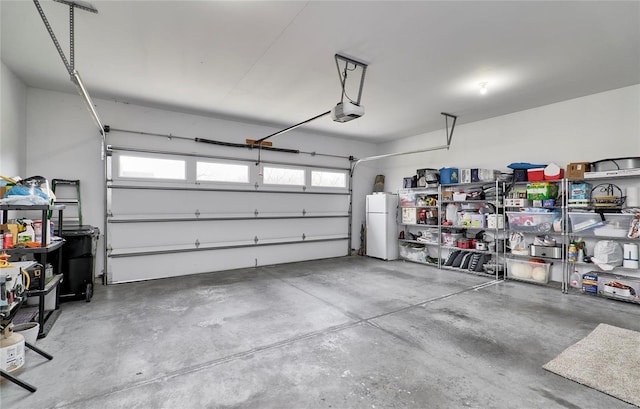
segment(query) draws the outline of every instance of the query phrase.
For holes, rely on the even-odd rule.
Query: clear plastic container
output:
[[[523,260],[507,259],[507,277],[517,280],[531,282],[541,284],[545,284],[549,282],[549,274],[551,263],[544,263],[532,262]]]
[[[561,214],[556,212],[506,212],[509,223],[510,230],[536,232],[549,232],[553,231],[553,221],[556,219],[561,218]]]

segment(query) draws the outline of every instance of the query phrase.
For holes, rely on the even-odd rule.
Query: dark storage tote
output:
[[[60,286],[60,294],[61,300],[68,298],[84,298],[88,303],[93,295],[95,258],[97,245],[97,241],[100,232],[98,227],[83,225],[80,226],[64,226],[61,236],[65,241],[62,250],[62,264],[63,280]]]

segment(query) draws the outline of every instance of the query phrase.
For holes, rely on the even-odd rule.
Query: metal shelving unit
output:
[[[558,195],[554,205],[542,208],[530,206],[504,206],[507,212],[513,214],[529,208],[549,210],[551,212],[542,214],[555,214],[559,210],[561,215],[557,218],[561,223],[561,231],[554,230],[553,222],[547,230],[545,223],[540,229],[532,228],[530,231],[523,228],[517,228],[513,225],[509,224],[509,220],[505,220],[507,227],[507,234],[518,233],[527,238],[535,236],[544,235],[553,237],[556,241],[556,247],[560,247],[561,256],[558,258],[542,256],[532,256],[530,252],[530,247],[526,246],[529,254],[525,255],[515,254],[505,251],[505,257],[509,260],[520,260],[527,263],[532,258],[544,260],[549,265],[548,278],[544,283],[533,279],[524,279],[512,276],[507,273],[504,278],[526,282],[545,285],[549,285],[551,275],[554,263],[559,263],[562,268],[561,277],[561,285],[563,289],[566,285],[566,266],[564,262],[566,250],[566,233],[565,229],[566,209],[566,205],[563,198],[566,197],[566,184],[565,179],[560,179],[556,180],[545,180],[539,182],[547,182],[556,184],[558,189]],[[509,190],[505,192],[505,202],[509,199],[507,196],[511,190],[520,186],[525,187],[533,181],[521,181],[512,183]],[[523,212],[523,214],[535,214],[535,212]]]
[[[448,254],[456,250],[480,254],[491,254],[495,264],[501,266],[504,272],[504,266],[499,257],[504,251],[504,245],[499,245],[504,228],[498,228],[497,222],[495,228],[489,228],[485,226],[443,225],[445,208],[447,204],[452,203],[487,205],[492,205],[496,213],[501,214],[503,208],[502,193],[504,189],[504,183],[497,181],[483,181],[460,184],[442,184],[437,187],[402,189],[398,192],[401,198],[400,209],[413,209],[430,211],[437,210],[437,217],[434,224],[422,223],[400,223],[403,227],[405,238],[398,240],[400,244],[407,243],[423,249],[433,248],[437,253],[437,262],[422,261],[403,256],[401,251],[401,258],[405,260],[433,266],[444,269],[499,279],[502,273],[497,266],[494,273],[480,272],[444,265],[443,254]],[[452,230],[476,232],[485,231],[493,234],[494,250],[465,249],[454,246],[446,245],[443,240],[443,234]],[[495,188],[495,198],[491,199],[447,200],[443,199],[445,190],[454,189],[464,191],[471,188],[486,189],[487,187]],[[420,228],[427,230],[431,230],[432,234],[437,234],[436,240],[424,241],[413,239],[406,236]],[[414,200],[404,204],[402,202],[402,195],[408,196],[415,195]],[[431,199],[436,199],[437,203],[433,204]],[[426,256],[433,260],[435,257]]]
[[[50,293],[55,290],[62,280],[62,263],[61,250],[65,240],[52,241],[47,245],[47,237],[49,234],[48,214],[54,211],[58,213],[58,227],[62,232],[63,222],[63,215],[64,205],[0,205],[0,211],[2,216],[1,223],[5,224],[8,220],[9,211],[16,211],[20,212],[35,211],[41,213],[42,227],[42,232],[41,247],[31,248],[21,248],[3,249],[8,255],[37,255],[38,261],[45,269],[47,262],[47,255],[56,251],[59,252],[56,272],[51,280],[45,283],[45,276],[41,277],[39,288],[30,289],[26,292],[26,296],[32,297],[38,297],[38,305],[33,312],[31,316],[36,317],[39,324],[39,331],[38,338],[46,337],[48,332],[57,319],[60,313],[59,306],[59,298],[56,292],[55,306],[54,310],[48,311],[45,310],[45,297]]]
[[[575,233],[570,229],[572,216],[580,215],[581,216],[598,215],[602,222],[607,222],[607,218],[620,217],[626,215],[631,221],[634,217],[634,213],[621,213],[626,208],[627,202],[618,205],[604,206],[600,205],[596,206],[592,202],[586,206],[569,206],[568,195],[565,203],[567,207],[565,223],[568,227],[567,240],[567,245],[573,241],[584,241],[587,248],[592,247],[593,243],[602,240],[609,240],[621,243],[630,243],[640,247],[640,237],[629,237],[624,232],[630,230],[628,225],[619,225],[619,235],[601,234],[597,231],[600,226],[594,226]],[[570,275],[575,271],[580,271],[580,277],[587,268],[598,273],[604,273],[615,274],[617,277],[640,280],[640,269],[619,266],[610,271],[604,271],[594,264],[585,262],[579,258],[574,262],[565,257],[566,272],[565,276],[566,284],[563,288],[563,292],[568,293],[570,285]],[[586,173],[583,178],[571,178],[565,180],[565,188],[569,191],[571,185],[575,183],[589,183],[594,185],[606,182],[613,184],[623,183],[622,192],[625,186],[637,186],[640,179],[640,174],[612,171],[602,175]],[[611,295],[608,298],[630,301],[626,298]],[[639,217],[640,213],[635,213],[635,218]]]
[[[441,205],[444,213],[447,205],[453,203],[457,203],[463,205],[473,204],[482,205],[489,205],[493,207],[493,214],[504,216],[503,195],[505,187],[504,182],[496,180],[494,181],[480,181],[468,183],[446,184],[439,185],[440,196],[442,199]],[[484,231],[493,234],[493,250],[463,249],[456,246],[448,246],[442,245],[440,248],[450,253],[451,251],[460,250],[471,253],[484,254],[490,254],[495,266],[495,273],[480,272],[443,265],[442,268],[488,277],[494,277],[497,281],[504,274],[505,268],[504,264],[501,259],[501,255],[504,254],[504,241],[501,242],[504,228],[500,228],[497,219],[494,227],[488,227],[488,223],[484,226],[468,226],[462,225],[444,226],[441,221],[440,225],[441,231],[450,229],[471,232],[475,231],[479,232]],[[455,197],[448,198],[444,199],[443,191],[456,191],[460,192],[477,191],[482,188],[483,194],[489,190],[494,189],[493,198],[455,200]],[[497,267],[501,265],[501,269]]]
[[[440,261],[434,262],[426,261],[432,259],[429,255],[428,248],[439,247],[439,241],[431,240],[427,242],[415,239],[408,238],[409,235],[416,235],[411,232],[421,229],[426,230],[438,230],[439,237],[439,226],[438,228],[439,215],[436,219],[435,224],[427,224],[426,217],[423,223],[418,223],[420,211],[430,212],[439,211],[439,196],[437,187],[427,187],[422,188],[403,189],[399,190],[399,206],[403,214],[408,208],[410,212],[415,212],[416,223],[400,223],[403,227],[404,239],[399,239],[399,243],[406,243],[411,245],[418,246],[426,253],[423,260],[421,255],[418,254],[416,259],[402,255],[402,246],[400,249],[400,258],[409,261],[439,267]],[[413,196],[413,200],[406,199]]]

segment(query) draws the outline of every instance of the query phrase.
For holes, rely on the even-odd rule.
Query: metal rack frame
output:
[[[584,182],[588,183],[592,181],[596,182],[607,181],[626,181],[634,179],[640,180],[640,175],[633,174],[616,175],[591,177],[575,178],[564,178],[566,196],[563,204],[566,208],[564,221],[566,228],[566,237],[564,258],[563,285],[562,290],[565,294],[569,293],[571,273],[576,269],[576,266],[585,266],[589,265],[580,261],[575,262],[568,260],[566,248],[574,237],[586,238],[592,240],[609,240],[633,242],[640,246],[640,238],[600,236],[592,234],[580,234],[569,231],[570,218],[569,214],[571,209],[577,210],[576,214],[581,211],[600,210],[595,213],[605,213],[609,210],[620,210],[623,206],[613,207],[595,207],[590,205],[585,207],[569,207],[569,186],[575,182]],[[617,273],[621,276],[625,276],[625,269]],[[631,269],[636,273],[640,273],[640,269]],[[628,277],[639,278],[636,276],[630,276]],[[616,267],[620,269],[625,267]]]
[[[541,258],[550,261],[550,264],[557,262],[561,263],[562,270],[561,275],[561,289],[564,293],[568,282],[567,265],[566,261],[567,241],[567,235],[566,210],[567,212],[566,195],[567,190],[566,183],[566,179],[559,179],[555,180],[545,180],[545,182],[557,183],[559,188],[558,195],[562,200],[559,206],[556,200],[556,206],[552,208],[561,210],[562,231],[558,232],[530,232],[525,234],[531,234],[550,233],[561,238],[560,243],[555,242],[561,246],[561,258],[546,258],[538,256],[525,256],[511,255],[505,251],[505,255],[510,259]],[[517,182],[512,182],[505,194],[517,185],[526,185],[532,181],[521,181]],[[531,283],[538,284],[534,282],[526,280],[520,280],[508,277],[505,273],[505,279],[511,279],[517,281],[523,281]],[[508,226],[508,221],[505,216],[505,225]],[[513,230],[507,227],[506,230],[508,232]],[[508,206],[507,208],[517,208],[519,207]],[[543,285],[544,283],[539,283]]]
[[[443,250],[459,249],[456,247],[443,246],[442,236],[443,230],[450,227],[441,225],[443,220],[442,213],[443,205],[455,201],[443,201],[443,188],[454,187],[468,187],[494,185],[496,189],[496,196],[495,200],[470,200],[461,202],[474,203],[488,203],[494,205],[498,214],[503,208],[503,197],[500,193],[500,189],[504,190],[504,182],[496,181],[486,181],[484,182],[478,182],[454,184],[440,184],[436,187],[400,189],[398,193],[405,192],[412,192],[433,195],[435,189],[438,199],[438,205],[434,207],[439,209],[437,226],[425,224],[417,224],[415,225],[433,228],[437,227],[439,236],[438,243],[425,243],[405,239],[399,241],[416,243],[425,246],[436,246],[438,249],[438,264],[436,265],[429,263],[418,262],[418,263],[433,266],[439,268],[487,277],[494,277],[495,281],[500,280],[500,271],[496,269],[495,275],[446,266],[442,265],[442,254]],[[494,234],[495,249],[493,252],[470,249],[460,249],[471,252],[485,254],[491,254],[497,263],[501,253],[498,247],[500,232],[504,232],[505,229],[500,229],[496,223],[496,227],[492,229],[477,227],[473,227],[449,226],[453,229],[478,230],[491,230]],[[429,208],[432,206],[404,206],[404,208],[410,207],[421,208]],[[417,261],[405,259],[407,261],[415,262]],[[504,245],[502,249],[502,254],[504,254]],[[503,262],[503,275],[505,270]]]
[[[8,211],[40,211],[42,219],[42,236],[40,248],[29,248],[3,249],[9,254],[16,254],[21,255],[28,254],[39,255],[40,261],[44,268],[47,263],[47,254],[55,251],[59,252],[57,267],[57,273],[49,283],[45,283],[44,277],[40,278],[40,288],[27,291],[26,296],[37,296],[39,299],[38,308],[39,338],[44,338],[60,314],[58,293],[56,293],[55,309],[47,314],[45,314],[45,296],[56,289],[62,280],[62,263],[61,250],[64,243],[63,240],[47,245],[46,240],[49,233],[48,213],[51,211],[58,211],[58,229],[62,232],[63,224],[63,215],[64,205],[0,205],[1,222],[6,223],[8,219]]]

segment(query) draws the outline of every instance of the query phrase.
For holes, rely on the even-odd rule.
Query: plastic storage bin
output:
[[[541,232],[549,232],[553,231],[553,222],[557,219],[561,218],[561,214],[554,212],[506,212],[508,219],[510,229],[518,231]]]
[[[416,204],[416,200],[417,194],[412,192],[399,192],[399,204],[401,207],[404,206],[415,206]]]
[[[457,241],[462,238],[463,238],[464,234],[462,233],[447,232],[443,232],[442,235],[442,245],[445,246],[452,247],[456,247],[457,245]]]
[[[507,259],[507,278],[541,284],[545,284],[549,282],[550,263],[540,263],[523,260]]]
[[[584,232],[588,234],[594,234],[593,229],[604,225],[602,218],[599,213],[590,213],[568,212],[571,232],[576,233]]]
[[[399,246],[399,254],[401,258],[413,261],[424,262],[426,261],[426,257],[427,255],[426,250],[423,246],[417,245],[410,243],[401,243]]]
[[[436,228],[432,228],[428,229],[420,230],[420,236],[417,240],[425,243],[436,244],[438,244],[439,243],[440,233],[438,229]]]
[[[593,233],[597,236],[604,236],[620,238],[623,237],[627,237],[631,224],[636,215],[632,214],[611,214],[605,213],[604,216],[605,220],[603,225],[594,228]]]
[[[455,184],[459,183],[459,172],[458,168],[441,168],[440,171],[440,183],[443,184]]]
[[[530,181],[543,181],[544,179],[544,168],[537,168],[533,169],[528,169],[527,172],[527,180]]]

